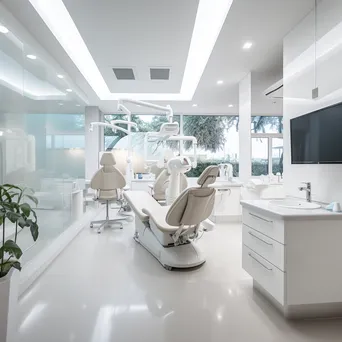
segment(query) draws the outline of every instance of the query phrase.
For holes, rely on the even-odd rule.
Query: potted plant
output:
[[[23,253],[17,243],[18,234],[21,229],[30,229],[31,234],[34,241],[38,239],[39,230],[36,213],[28,202],[33,203],[37,205],[38,201],[34,194],[33,190],[9,184],[0,185],[0,282],[0,342],[12,342],[14,339],[16,328],[18,294],[19,276],[19,272],[21,269],[20,259]],[[10,234],[11,239],[7,238],[6,229],[14,229],[14,233]]]

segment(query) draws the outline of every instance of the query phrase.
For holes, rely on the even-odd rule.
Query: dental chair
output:
[[[162,202],[166,201],[166,189],[168,188],[170,181],[170,174],[169,174],[167,169],[164,169],[159,175],[153,185],[152,190],[152,195],[155,200],[159,202],[164,201]],[[188,184],[187,178],[184,174],[180,174],[180,187],[179,192],[181,192],[185,189],[187,188]]]
[[[99,225],[97,232],[101,233],[103,228],[109,226],[115,223],[119,225],[121,230],[123,227],[122,221],[130,221],[131,217],[119,217],[111,219],[109,217],[109,204],[112,202],[119,202],[121,194],[121,190],[125,187],[126,183],[125,179],[121,172],[115,167],[116,162],[114,156],[111,152],[105,152],[102,156],[100,162],[101,167],[94,175],[91,180],[90,185],[92,189],[96,190],[96,194],[94,200],[101,202],[106,204],[106,219],[104,220],[91,221],[90,226],[92,229],[95,225]]]
[[[214,207],[215,189],[207,186],[215,182],[219,170],[217,166],[209,166],[203,172],[197,181],[199,187],[188,188],[181,193],[171,206],[162,206],[146,192],[142,191],[129,191],[124,193],[125,199],[135,213],[135,223],[136,227],[134,239],[144,247],[168,270],[175,268],[188,268],[198,266],[204,263],[205,259],[198,246],[192,242],[197,240],[203,229],[200,224],[209,217]]]

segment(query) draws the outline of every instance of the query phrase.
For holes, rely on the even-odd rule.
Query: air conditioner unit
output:
[[[264,95],[269,98],[283,98],[283,79],[281,79],[269,87],[264,91]]]

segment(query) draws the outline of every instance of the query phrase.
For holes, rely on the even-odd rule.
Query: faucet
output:
[[[299,187],[299,190],[302,191],[306,191],[306,198],[307,202],[311,202],[311,182],[303,182],[301,183],[306,184],[306,187]]]

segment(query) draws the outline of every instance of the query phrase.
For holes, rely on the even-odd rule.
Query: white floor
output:
[[[134,226],[130,224],[123,230],[107,230],[100,235],[86,228],[21,299],[21,315],[19,325],[19,342],[131,342],[135,341],[152,342],[174,341],[179,342],[216,342],[220,341],[245,342],[289,342],[310,341],[325,342],[342,340],[342,320],[287,322],[259,294],[253,293],[251,278],[241,269],[241,225],[218,225],[215,231],[205,234],[199,243],[207,254],[207,262],[200,269],[184,272],[171,272],[164,270],[154,258],[132,239]]]

